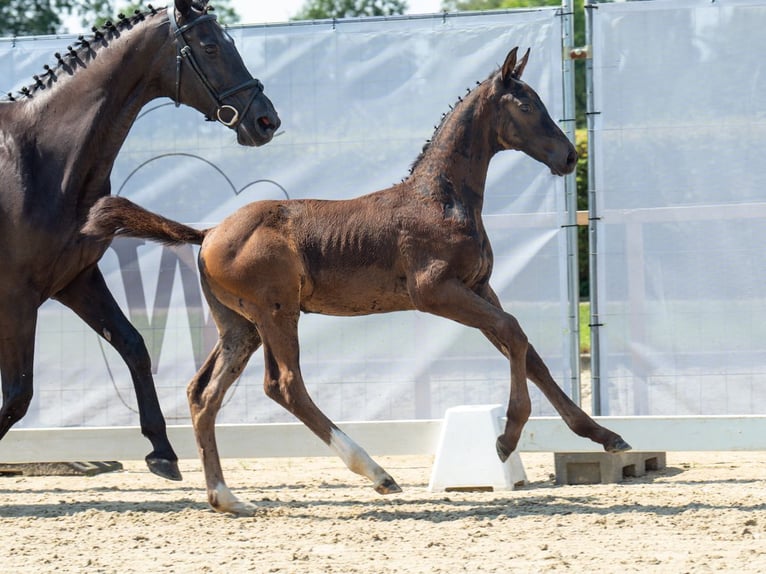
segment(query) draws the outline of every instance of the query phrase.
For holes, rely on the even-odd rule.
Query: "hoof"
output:
[[[211,506],[214,511],[224,514],[230,514],[239,517],[251,517],[255,516],[257,512],[257,508],[255,505],[237,500],[237,501],[227,506]]]
[[[228,513],[239,517],[244,516],[254,516],[257,511],[257,507],[250,503],[242,501],[234,495],[225,483],[221,482],[213,489],[208,491],[208,501],[212,509],[219,513]]]
[[[393,494],[402,492],[402,490],[396,482],[389,476],[379,483],[374,486],[374,489],[380,494]]]
[[[501,462],[505,463],[513,451],[512,448],[510,451],[502,442],[502,436],[499,436],[496,442],[496,451],[499,458]]]
[[[628,451],[633,449],[626,441],[624,441],[621,437],[617,436],[614,440],[604,446],[605,451],[611,453],[618,453]]]
[[[171,481],[182,481],[182,476],[177,461],[152,457],[147,457],[145,460],[150,471],[156,475]]]

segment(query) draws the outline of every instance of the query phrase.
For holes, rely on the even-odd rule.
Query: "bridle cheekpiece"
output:
[[[236,128],[259,93],[263,93],[263,85],[258,79],[252,78],[239,85],[219,93],[212,85],[205,75],[183,35],[185,31],[203,22],[217,19],[216,14],[206,13],[179,27],[175,12],[175,3],[171,0],[166,8],[177,48],[176,65],[176,80],[175,103],[176,107],[180,107],[180,91],[182,62],[187,61],[190,67],[216,104],[216,120],[230,128]],[[222,103],[227,98],[246,89],[254,89],[244,110],[240,113],[234,106]],[[232,116],[229,120],[225,118],[228,114]]]

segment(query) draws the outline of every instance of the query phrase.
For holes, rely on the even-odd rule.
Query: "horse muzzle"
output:
[[[241,122],[236,125],[237,138],[239,145],[253,146],[257,147],[270,142],[281,124],[281,121],[276,114],[265,114],[256,117],[253,122]]]

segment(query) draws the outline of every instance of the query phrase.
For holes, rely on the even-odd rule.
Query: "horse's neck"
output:
[[[77,194],[97,194],[106,184],[115,159],[134,121],[143,105],[160,94],[152,72],[159,57],[173,59],[168,49],[162,46],[168,42],[168,37],[157,28],[157,22],[147,20],[128,30],[122,30],[117,37],[110,38],[107,45],[95,49],[88,58],[81,56],[82,63],[68,71],[58,68],[56,82],[50,87],[36,91],[26,103],[25,116],[30,125],[29,129],[41,136],[36,138],[42,156],[53,155],[66,158],[62,167],[64,171],[61,175],[63,192]]]
[[[482,206],[487,173],[490,161],[496,150],[493,141],[494,131],[484,116],[488,111],[481,103],[479,97],[474,93],[463,101],[449,114],[436,132],[423,157],[414,169],[411,178],[427,183],[435,196],[443,197],[447,201],[453,200],[480,213]]]

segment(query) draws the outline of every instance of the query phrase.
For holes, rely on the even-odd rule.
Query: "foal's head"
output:
[[[263,85],[251,76],[235,46],[233,39],[221,27],[207,5],[207,0],[176,0],[167,7],[171,33],[175,38],[180,68],[174,73],[175,81],[176,104],[182,102],[195,108],[237,132],[239,143],[245,145],[261,145],[270,141],[280,124],[280,120],[271,102],[263,92]]]
[[[496,122],[498,143],[501,149],[512,149],[519,150],[548,166],[554,175],[563,175],[571,172],[576,168],[577,154],[573,145],[549,115],[543,103],[535,91],[522,81],[521,77],[528,60],[529,49],[517,63],[517,48],[513,48],[509,53],[501,69],[491,78],[493,94],[492,100],[496,108]]]

